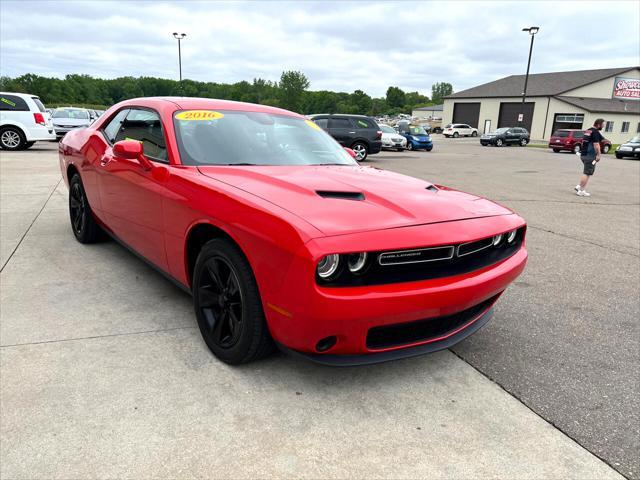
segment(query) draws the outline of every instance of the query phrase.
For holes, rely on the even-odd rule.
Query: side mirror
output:
[[[118,158],[137,160],[145,170],[150,170],[153,166],[151,162],[144,156],[143,146],[142,142],[135,140],[122,140],[114,144],[113,149],[114,156]]]
[[[352,158],[356,159],[356,153],[351,149],[352,148],[344,147],[344,149]]]

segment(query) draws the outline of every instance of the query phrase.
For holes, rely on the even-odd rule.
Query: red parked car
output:
[[[569,151],[576,153],[580,152],[581,148],[584,131],[577,129],[559,129],[554,132],[549,141],[548,147],[553,149],[554,152]],[[611,142],[605,138],[601,143],[601,149],[602,153],[608,153],[611,147]]]
[[[80,243],[96,242],[106,233],[125,244],[193,295],[196,319],[206,344],[221,361],[234,364],[255,360],[269,353],[275,344],[321,363],[347,365],[377,362],[445,349],[476,331],[489,320],[493,304],[526,265],[525,221],[508,209],[483,198],[380,169],[361,166],[321,128],[298,114],[262,105],[194,98],[139,98],[117,104],[87,128],[73,130],[59,143],[60,168],[69,188],[69,208],[72,231]]]

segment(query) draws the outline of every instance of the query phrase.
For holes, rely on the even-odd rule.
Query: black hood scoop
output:
[[[316,193],[320,196],[324,198],[328,198],[348,200],[363,201],[365,200],[365,196],[362,192],[344,191],[335,191],[317,190]]]

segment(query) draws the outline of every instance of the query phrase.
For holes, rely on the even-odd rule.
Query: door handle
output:
[[[356,134],[356,132],[354,131],[351,131],[347,133],[351,134]]]

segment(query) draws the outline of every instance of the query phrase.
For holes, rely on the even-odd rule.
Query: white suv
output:
[[[55,140],[56,138],[50,115],[38,97],[30,94],[0,92],[0,147],[4,150],[19,150],[30,148],[37,140]]]
[[[467,124],[456,124],[447,124],[443,130],[443,135],[448,138],[451,137],[457,138],[460,136],[467,136],[476,137],[478,134],[478,129],[474,128]]]

